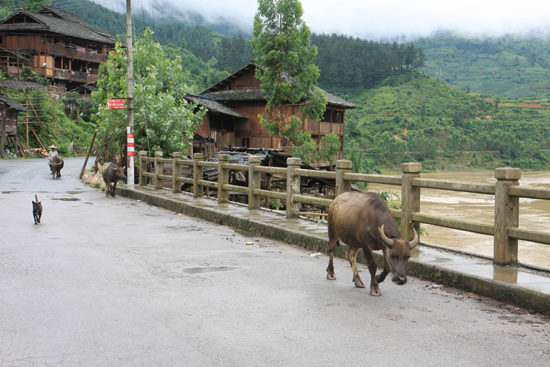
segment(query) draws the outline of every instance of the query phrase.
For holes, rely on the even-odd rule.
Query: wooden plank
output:
[[[255,167],[255,171],[265,173],[278,174],[282,175],[286,175],[287,174],[287,170],[286,168],[278,167],[273,167],[261,166],[257,166],[259,167]]]
[[[550,200],[550,189],[541,188],[527,187],[513,186],[509,186],[509,195],[518,197],[523,198],[528,198],[539,199]]]
[[[392,185],[396,185],[400,186],[402,183],[401,177],[397,177],[380,175],[369,174],[349,173],[344,173],[344,180],[351,181],[373,183],[385,184]]]
[[[442,218],[430,215],[423,214],[419,213],[413,213],[411,217],[413,221],[418,222],[440,226],[448,228],[489,235],[494,235],[494,226],[490,225],[473,222],[451,219]]]
[[[286,192],[280,192],[268,190],[258,189],[254,189],[254,195],[260,195],[258,196],[273,198],[282,200],[286,200]]]
[[[304,203],[312,205],[319,205],[327,207],[331,205],[333,200],[303,195],[293,195],[293,200],[302,203]]]
[[[508,228],[508,236],[521,240],[540,243],[550,245],[550,233],[541,232],[537,231],[527,230],[516,228]]]
[[[216,182],[204,180],[198,180],[199,185],[205,186],[208,187],[217,189],[218,187],[218,183]]]
[[[234,185],[228,184],[224,184],[223,186],[222,184],[222,189],[228,191],[232,191],[247,194],[249,193],[249,191],[248,187]]]

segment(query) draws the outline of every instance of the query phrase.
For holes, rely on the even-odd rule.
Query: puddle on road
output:
[[[219,266],[217,267],[198,267],[186,268],[182,270],[185,272],[191,274],[205,273],[214,272],[224,271],[235,270],[239,269],[241,267],[233,266]]]
[[[80,194],[84,193],[84,191],[68,191],[67,194],[73,195]]]
[[[76,198],[53,198],[52,200],[68,201],[80,201],[80,199]]]

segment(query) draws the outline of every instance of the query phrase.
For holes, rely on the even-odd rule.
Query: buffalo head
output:
[[[385,260],[386,264],[388,264],[393,275],[392,281],[399,285],[403,285],[407,283],[406,270],[406,266],[410,256],[410,250],[414,248],[418,244],[419,240],[418,234],[413,228],[415,236],[411,242],[398,238],[388,238],[385,234],[383,224],[379,229],[380,237],[386,248],[384,252]]]

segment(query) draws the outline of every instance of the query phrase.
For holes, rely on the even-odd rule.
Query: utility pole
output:
[[[127,11],[126,14],[126,32],[127,54],[127,131],[127,184],[132,185],[134,184],[134,121],[133,96],[133,65],[132,25],[131,0],[126,0]]]

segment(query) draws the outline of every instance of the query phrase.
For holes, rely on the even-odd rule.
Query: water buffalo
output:
[[[398,227],[386,203],[378,194],[370,192],[366,193],[347,192],[338,196],[329,207],[328,218],[328,233],[329,239],[328,244],[330,260],[327,269],[327,279],[335,280],[333,261],[335,247],[342,241],[350,247],[348,256],[353,272],[353,281],[357,287],[361,288],[365,287],[359,276],[356,264],[356,258],[358,251],[362,248],[367,260],[369,270],[371,277],[370,294],[374,296],[380,296],[379,283],[383,282],[389,272],[393,274],[392,281],[399,285],[407,284],[406,267],[410,254],[410,250],[418,244],[419,240],[417,232],[411,242],[402,239],[399,232]],[[384,270],[376,277],[377,267],[372,254],[373,250],[382,250],[385,262]]]
[[[63,158],[62,158],[57,155],[56,155],[49,159],[49,165],[51,170],[52,176],[52,178],[57,178],[61,177],[61,170],[64,166],[64,162]]]
[[[102,169],[102,174],[105,185],[106,196],[116,197],[116,186],[118,181],[125,179],[125,175],[123,169],[116,164],[111,162],[107,162]]]

